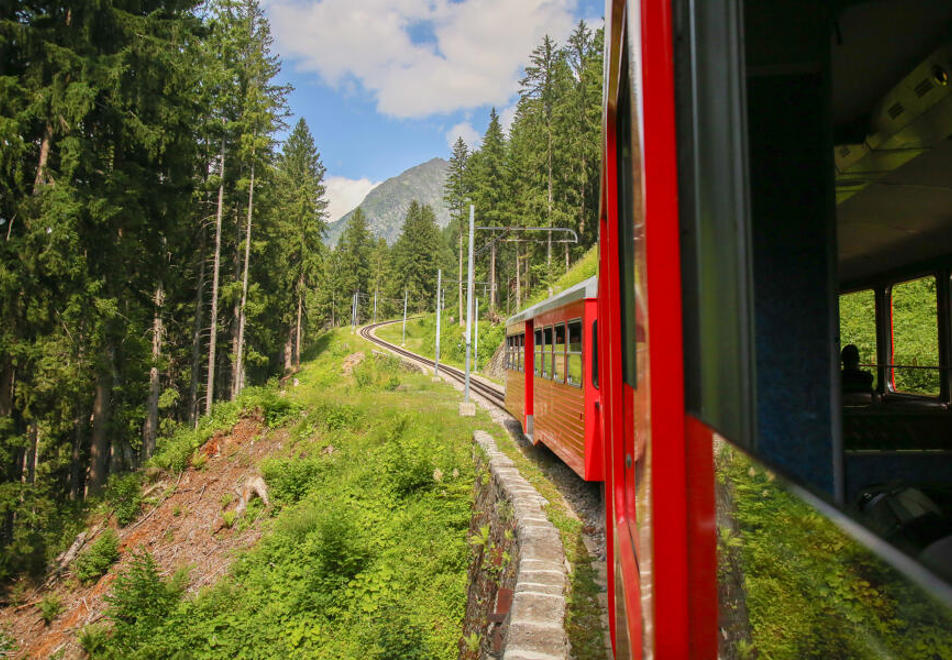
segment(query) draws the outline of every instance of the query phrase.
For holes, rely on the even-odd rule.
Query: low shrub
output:
[[[43,620],[48,627],[52,622],[63,610],[63,604],[61,599],[58,594],[52,593],[46,596],[40,601],[39,606]]]
[[[353,517],[340,511],[334,511],[323,517],[318,524],[318,533],[317,552],[321,573],[324,577],[350,579],[359,573],[369,558],[369,552],[363,543]]]
[[[330,459],[319,457],[311,457],[298,459],[269,459],[263,462],[261,466],[262,475],[269,489],[271,497],[278,503],[285,505],[297,502],[303,498],[307,493],[320,479],[325,465]]]
[[[81,583],[88,584],[96,580],[106,573],[109,569],[119,558],[118,545],[118,535],[111,529],[106,529],[93,544],[75,560],[74,574]]]
[[[115,623],[115,642],[119,649],[134,648],[138,639],[149,634],[162,624],[179,602],[187,584],[187,572],[177,572],[168,582],[159,575],[158,567],[150,553],[144,552],[135,555],[127,571],[117,576],[113,590],[105,599],[108,604],[107,614]]]
[[[105,650],[108,642],[108,629],[103,624],[90,624],[81,629],[77,636],[78,642],[83,649],[90,657],[94,657]]]
[[[142,503],[141,486],[141,473],[136,472],[119,475],[114,475],[109,479],[105,492],[105,498],[115,512],[119,526],[125,526],[134,521],[139,515]]]

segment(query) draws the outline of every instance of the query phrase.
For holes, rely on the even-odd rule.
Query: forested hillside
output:
[[[324,170],[307,125],[301,120],[281,147],[274,139],[287,113],[287,89],[274,82],[280,66],[265,16],[255,0],[215,0],[202,4],[164,0],[143,3],[119,1],[89,4],[68,2],[24,3],[0,16],[0,316],[0,580],[24,570],[39,571],[74,524],[81,501],[105,489],[110,476],[140,464],[153,452],[158,438],[177,422],[193,423],[218,399],[233,399],[245,385],[261,381],[298,361],[303,338],[320,319],[311,300],[323,260]]]

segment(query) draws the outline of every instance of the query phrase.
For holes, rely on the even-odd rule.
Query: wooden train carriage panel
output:
[[[505,408],[515,418],[519,420],[525,425],[525,417],[527,413],[525,403],[526,399],[525,368],[525,322],[513,324],[507,327],[505,368],[506,373],[505,384]]]

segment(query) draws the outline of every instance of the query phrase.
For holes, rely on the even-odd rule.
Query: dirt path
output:
[[[260,418],[244,418],[227,434],[217,434],[199,450],[208,458],[200,470],[191,467],[180,475],[164,475],[146,489],[159,502],[152,506],[145,505],[139,520],[118,531],[120,542],[120,559],[107,574],[91,585],[83,586],[66,573],[49,588],[34,590],[28,594],[26,604],[0,609],[0,621],[5,632],[17,641],[19,658],[47,658],[59,652],[64,659],[85,657],[76,636],[83,627],[104,617],[105,599],[118,572],[123,571],[132,559],[133,551],[145,550],[151,552],[163,575],[170,575],[183,566],[190,568],[189,593],[213,583],[226,572],[238,550],[254,543],[261,536],[259,520],[239,531],[224,526],[223,511],[235,509],[243,485],[249,478],[258,474],[257,465],[264,458],[281,447],[287,439],[286,429],[267,433]],[[40,600],[54,592],[62,600],[63,610],[49,627],[44,624],[38,605]],[[91,521],[91,528],[100,527],[98,534],[108,526],[116,529],[115,519]],[[86,547],[96,540],[95,536],[86,540]]]

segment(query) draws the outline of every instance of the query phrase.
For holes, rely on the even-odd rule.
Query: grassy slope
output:
[[[332,657],[337,658],[456,657],[466,594],[466,574],[470,553],[466,538],[474,478],[471,436],[473,428],[495,429],[482,411],[475,419],[458,417],[456,392],[421,375],[405,372],[395,360],[367,360],[346,377],[340,369],[345,356],[367,345],[343,330],[326,338],[324,350],[298,374],[299,386],[288,389],[290,437],[282,452],[260,466],[274,501],[271,524],[258,545],[240,557],[228,576],[196,596],[180,600],[159,617],[141,617],[118,631],[101,655],[118,657],[184,654],[189,657]],[[179,456],[172,443],[159,456]]]

